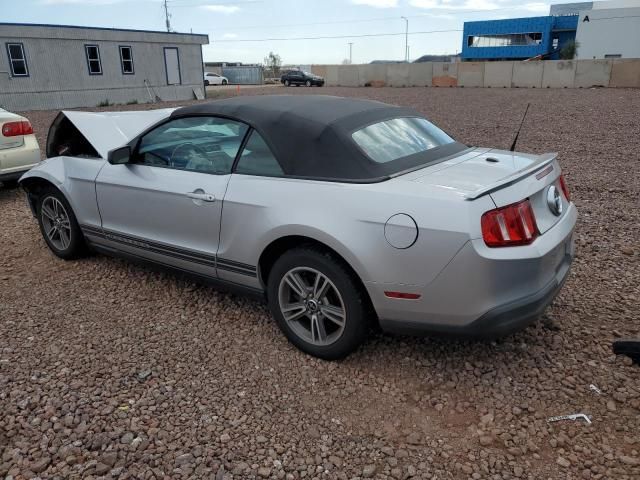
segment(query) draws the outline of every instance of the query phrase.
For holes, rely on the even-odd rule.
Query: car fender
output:
[[[381,184],[353,185],[305,180],[232,175],[224,201],[220,237],[219,256],[224,259],[257,267],[262,253],[273,241],[286,236],[303,236],[325,244],[348,262],[364,283],[425,285],[432,281],[470,237],[466,217],[471,203],[457,198],[430,199],[430,208],[424,208],[425,199],[404,192],[411,189],[411,184],[393,187]],[[397,248],[390,244],[385,233],[385,226],[393,216],[402,213],[413,215],[417,230],[413,243],[405,248]],[[455,217],[445,224],[440,220],[451,216]],[[461,214],[451,215],[456,208]]]
[[[367,272],[359,257],[338,238],[321,229],[311,225],[295,224],[284,224],[272,229],[264,233],[257,241],[258,251],[260,256],[272,243],[283,238],[295,236],[300,237],[305,237],[322,244],[328,247],[345,260],[362,281],[367,276]]]
[[[96,199],[95,188],[95,180],[101,168],[105,165],[106,161],[98,158],[89,158],[67,157],[62,156],[50,158],[40,163],[22,176],[19,183],[29,192],[30,179],[42,179],[54,185],[65,197],[69,203],[79,223],[94,226],[101,226],[101,222]]]

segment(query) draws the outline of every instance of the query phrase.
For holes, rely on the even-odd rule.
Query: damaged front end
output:
[[[52,123],[47,137],[46,152],[47,158],[62,156],[84,158],[101,158],[106,159],[109,151],[125,145],[150,127],[168,118],[175,109],[170,108],[144,111],[105,112],[61,111]]]

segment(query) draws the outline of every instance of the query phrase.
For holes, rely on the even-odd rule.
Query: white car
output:
[[[228,79],[218,74],[210,72],[205,72],[204,77],[204,82],[205,86],[214,85],[228,85]]]
[[[5,185],[15,183],[25,172],[40,162],[40,150],[31,124],[28,119],[0,108],[0,183]]]

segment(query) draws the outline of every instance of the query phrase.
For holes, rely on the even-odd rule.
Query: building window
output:
[[[622,55],[620,54],[605,54],[604,57],[605,59],[614,58],[622,58]]]
[[[85,49],[88,67],[89,73],[91,75],[102,75],[101,59],[100,56],[99,47],[96,45],[85,45]]]
[[[29,76],[28,68],[23,44],[21,43],[9,43],[6,44],[9,62],[12,76],[16,77],[25,76]]]
[[[538,32],[531,32],[529,33],[499,34],[493,35],[482,35],[468,36],[467,47],[494,47],[517,46],[534,46],[542,44],[542,33]]]
[[[132,54],[132,47],[128,46],[119,46],[120,53],[121,65],[123,75],[130,74],[130,75],[134,74],[134,66]]]

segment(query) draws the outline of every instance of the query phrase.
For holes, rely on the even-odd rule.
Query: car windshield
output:
[[[451,137],[424,118],[412,117],[404,117],[384,121],[367,126],[354,132],[352,138],[371,160],[377,163],[385,163],[418,153],[427,151],[437,147],[455,142]]]

